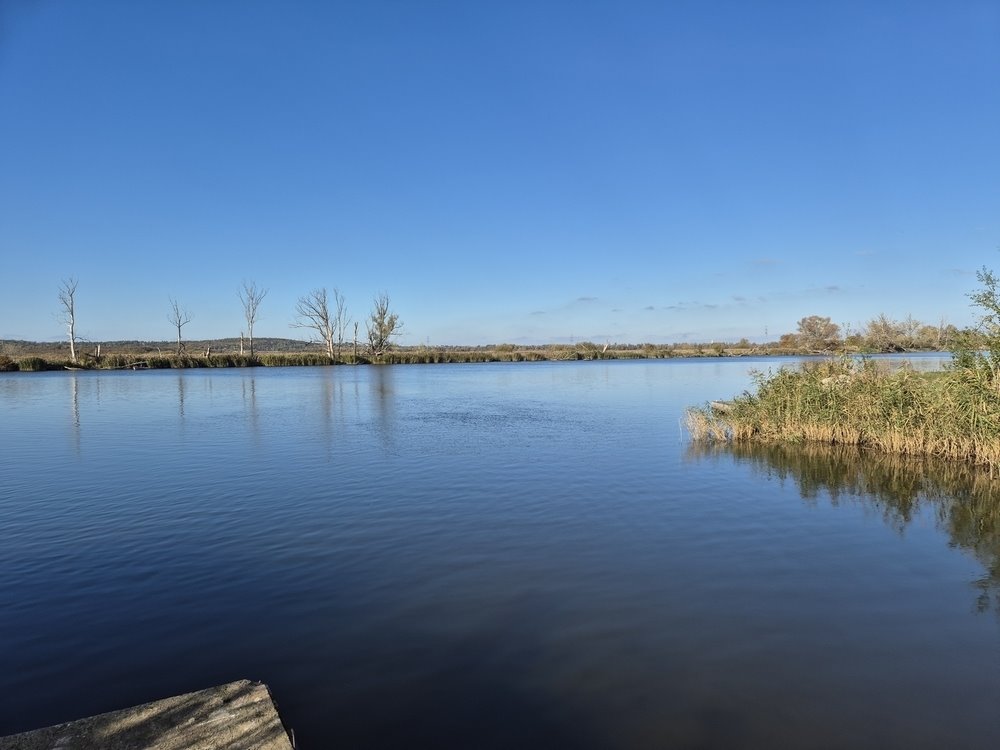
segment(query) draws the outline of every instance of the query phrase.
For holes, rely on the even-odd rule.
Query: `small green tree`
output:
[[[400,335],[402,326],[397,314],[391,311],[389,296],[384,292],[375,297],[373,307],[367,325],[367,331],[369,342],[369,351],[374,357],[379,357],[389,349],[393,338]]]
[[[986,370],[993,385],[1000,385],[1000,317],[1000,278],[984,266],[976,275],[978,281],[983,285],[981,289],[968,295],[974,306],[980,308],[981,312],[976,328],[959,335],[955,347],[952,349],[955,367],[970,369]]]
[[[831,322],[829,317],[813,315],[801,319],[798,323],[798,331],[797,336],[799,344],[805,348],[813,350],[820,349],[834,349],[840,342],[839,334],[840,330],[839,326]]]
[[[904,333],[902,324],[884,314],[880,314],[866,323],[864,336],[868,347],[879,352],[895,352],[903,350]]]

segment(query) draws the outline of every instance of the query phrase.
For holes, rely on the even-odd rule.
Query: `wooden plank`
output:
[[[0,750],[154,750],[293,750],[293,744],[281,721],[269,690],[263,683],[242,680],[224,685],[45,728],[0,738]]]

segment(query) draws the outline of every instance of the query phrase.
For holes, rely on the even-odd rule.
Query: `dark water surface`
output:
[[[301,747],[634,747],[995,748],[1000,746],[1000,642],[997,483],[962,468],[820,449],[707,449],[690,445],[681,425],[683,408],[749,388],[748,368],[772,365],[743,359],[0,375],[0,734],[11,733],[246,677],[268,682]]]

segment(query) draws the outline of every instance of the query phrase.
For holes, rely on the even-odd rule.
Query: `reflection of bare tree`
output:
[[[393,380],[393,369],[390,365],[373,368],[374,376],[374,393],[377,405],[381,410],[389,406],[394,393]]]
[[[242,380],[242,395],[245,407],[248,414],[251,428],[255,437],[259,435],[258,410],[255,377],[250,369],[249,375],[245,375]]]
[[[186,386],[183,374],[179,371],[177,378],[178,402],[180,419],[183,421],[185,416],[185,394]]]
[[[393,367],[388,365],[382,365],[371,368],[373,381],[371,391],[374,398],[374,409],[377,421],[377,430],[387,449],[391,446],[393,432],[392,426],[395,397],[393,381]]]
[[[80,454],[81,444],[81,425],[79,395],[79,378],[76,373],[72,373],[70,377],[72,424],[74,444],[77,454]]]
[[[865,451],[852,446],[832,446],[824,444],[765,444],[743,441],[732,443],[710,443],[695,441],[689,446],[688,457],[694,459],[728,456],[741,463],[747,463],[769,476],[794,480],[804,499],[815,501],[824,491],[835,505],[850,500],[861,503],[878,512],[886,523],[900,531],[910,524],[921,508],[931,507],[939,527],[946,532],[952,545],[970,552],[986,569],[987,575],[974,583],[981,591],[976,605],[981,612],[992,607],[1000,615],[1000,494],[996,480],[986,472],[969,464]]]
[[[332,459],[334,454],[333,443],[335,433],[333,426],[335,419],[335,410],[337,399],[337,385],[331,369],[323,373],[322,394],[320,401],[322,419],[320,427],[322,432],[328,461]]]

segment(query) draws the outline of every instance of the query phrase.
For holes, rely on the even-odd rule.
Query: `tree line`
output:
[[[887,353],[915,350],[947,350],[953,348],[962,339],[976,332],[960,329],[942,320],[939,324],[928,324],[916,319],[911,315],[899,320],[881,314],[865,323],[859,330],[854,330],[848,325],[842,327],[832,322],[831,318],[815,315],[804,317],[799,320],[795,332],[783,334],[777,343],[780,347],[818,352],[837,351],[847,349]]]
[[[316,334],[331,361],[340,358],[348,332],[353,325],[353,353],[356,358],[359,350],[359,322],[352,319],[348,313],[345,296],[335,287],[331,296],[324,287],[313,290],[297,301],[292,327],[310,330]],[[365,322],[366,341],[361,344],[369,355],[379,358],[392,348],[395,339],[402,333],[403,324],[398,315],[391,310],[389,294],[382,292],[374,297],[373,306]],[[244,340],[248,344],[249,357],[254,357],[254,329],[259,317],[260,307],[269,290],[245,279],[237,292],[247,330],[240,333],[240,355],[244,354]],[[66,326],[71,361],[77,363],[77,320],[75,303],[78,284],[78,278],[70,277],[61,282],[58,292],[61,322]],[[193,315],[171,296],[169,300],[167,319],[176,333],[176,349],[178,356],[184,353],[183,327],[193,320]]]
[[[782,350],[814,353],[845,351],[880,352],[890,353],[917,350],[943,351],[961,348],[968,350],[987,348],[991,342],[983,326],[960,329],[942,319],[938,324],[925,323],[908,314],[903,320],[880,314],[856,329],[849,325],[837,325],[830,317],[812,315],[800,318],[795,331],[781,335],[779,341],[762,345]],[[361,321],[351,319],[344,295],[335,287],[331,293],[324,287],[315,289],[298,299],[290,327],[311,330],[314,339],[322,344],[330,361],[342,359],[345,346],[352,345],[355,359],[361,349],[370,356],[380,358],[391,349],[402,330],[402,322],[391,308],[389,295],[383,292],[374,297],[373,305],[364,322],[364,338],[359,341]],[[237,291],[246,327],[246,335],[240,333],[240,355],[245,353],[245,343],[251,357],[255,356],[254,333],[261,305],[269,290],[245,280]],[[78,280],[71,277],[62,281],[58,295],[62,321],[66,326],[71,361],[77,362],[77,322],[75,304]],[[167,320],[176,332],[176,354],[184,354],[183,329],[194,316],[173,297],[169,297]],[[743,339],[727,348],[746,349],[758,347]],[[979,275],[983,283],[996,281],[991,273],[984,269]],[[713,341],[712,348],[721,353],[728,345]],[[974,303],[982,305],[982,300],[971,294]]]

